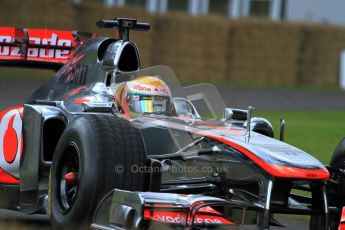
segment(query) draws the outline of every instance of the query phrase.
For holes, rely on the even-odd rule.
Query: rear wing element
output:
[[[38,64],[47,63],[46,68],[50,66],[54,68],[67,62],[73,53],[74,49],[82,44],[82,42],[88,38],[94,37],[94,34],[81,34],[77,32],[69,31],[52,30],[44,29],[21,29],[10,27],[0,27],[0,65],[10,65],[14,63],[26,65],[27,64]]]

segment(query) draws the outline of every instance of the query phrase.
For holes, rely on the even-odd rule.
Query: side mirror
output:
[[[238,109],[230,108],[225,108],[224,111],[223,118],[225,121],[230,120],[245,121],[247,120],[248,112],[247,110]]]
[[[233,115],[233,110],[230,108],[225,108],[224,111],[223,117],[225,120],[229,120],[232,119]]]

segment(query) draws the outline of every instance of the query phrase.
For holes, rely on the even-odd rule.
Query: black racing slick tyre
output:
[[[114,188],[134,191],[144,191],[145,174],[133,172],[132,165],[136,165],[139,167],[144,167],[146,163],[146,157],[143,140],[139,131],[130,125],[128,121],[109,115],[86,115],[76,119],[71,123],[68,126],[60,139],[54,154],[51,170],[49,191],[50,209],[50,213],[53,229],[86,229],[90,226],[95,209],[102,198]]]
[[[337,146],[334,152],[330,161],[330,166],[336,168],[345,169],[345,138],[343,138]]]
[[[343,178],[342,180],[338,182],[336,186],[334,186],[328,185],[328,204],[329,202],[332,206],[336,206],[341,210],[343,209],[342,208],[345,204],[345,181]],[[334,169],[340,169],[345,170],[345,138],[343,138],[339,143],[336,148],[332,156],[329,166]],[[330,216],[330,230],[334,230],[338,229],[339,222],[341,217],[340,213],[335,213],[331,215]]]

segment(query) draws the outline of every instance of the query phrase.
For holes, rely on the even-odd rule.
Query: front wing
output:
[[[230,201],[223,199],[214,197],[199,195],[185,195],[169,193],[141,192],[133,192],[115,189],[105,197],[97,207],[93,221],[92,227],[96,229],[157,229],[184,229],[188,228],[209,229],[238,229],[238,218],[232,219],[227,215],[223,214],[224,210],[231,211],[237,210],[242,212],[246,210],[257,210],[261,208],[257,205],[253,205],[240,201]]]

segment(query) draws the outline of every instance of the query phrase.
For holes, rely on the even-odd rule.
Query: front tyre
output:
[[[135,173],[131,171],[132,164],[140,167],[144,167],[146,162],[146,156],[143,141],[139,131],[130,125],[128,121],[109,115],[85,115],[74,120],[65,130],[57,146],[53,159],[50,178],[51,178],[49,192],[51,220],[54,229],[85,229],[90,226],[95,209],[99,202],[107,193],[116,188],[133,191],[142,191],[144,188],[144,183],[145,179],[144,174]]]
[[[339,176],[341,177],[336,179],[340,181],[337,181],[335,184],[331,183],[328,184],[328,202],[331,206],[335,206],[340,210],[342,210],[343,206],[345,206],[345,181],[343,176]],[[329,166],[334,169],[336,169],[345,170],[345,138],[343,138],[337,146],[331,158]],[[340,221],[341,215],[341,213],[335,213],[331,215],[330,216],[330,229],[333,230],[337,230]]]

